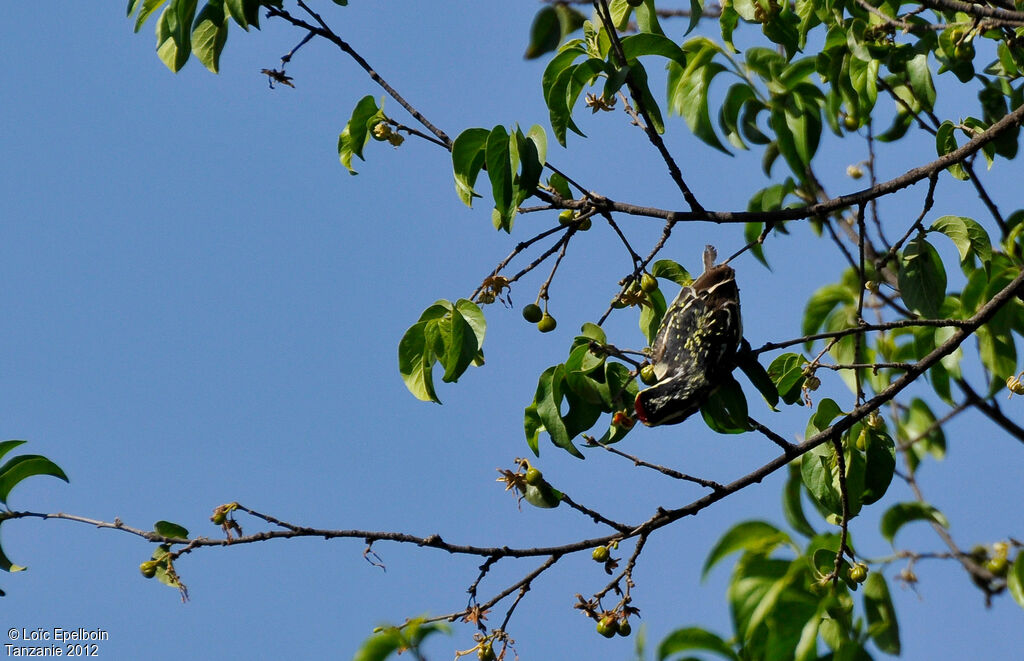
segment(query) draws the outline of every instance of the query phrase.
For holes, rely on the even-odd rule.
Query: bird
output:
[[[704,272],[688,286],[684,286],[667,309],[652,345],[651,361],[657,381],[650,387],[637,393],[634,404],[638,419],[648,427],[681,423],[700,408],[735,367],[736,357],[742,338],[742,325],[738,287],[735,278],[735,271],[725,263],[714,265],[718,253],[713,246],[707,245],[703,255]]]

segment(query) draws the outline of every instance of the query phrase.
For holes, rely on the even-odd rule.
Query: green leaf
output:
[[[810,496],[814,499],[824,512],[831,514],[841,514],[842,510],[841,495],[838,486],[838,469],[834,449],[831,444],[824,444],[803,455],[801,463],[801,472],[802,480]]]
[[[941,460],[945,456],[947,444],[942,427],[936,424],[937,418],[924,400],[915,397],[910,402],[900,421],[899,430],[903,441],[914,444],[912,449],[919,460],[926,452]]]
[[[225,0],[224,4],[227,12],[235,21],[239,26],[248,31],[250,25],[259,29],[259,22],[261,5],[259,0]]]
[[[157,534],[167,538],[182,539],[188,540],[189,536],[188,530],[180,525],[164,520],[159,520],[154,525],[154,530]]]
[[[13,564],[3,551],[2,544],[0,544],[0,567],[3,571],[12,572],[24,571],[28,567]],[[0,596],[3,596],[2,591],[0,591]]]
[[[802,482],[799,464],[799,460],[788,465],[788,476],[783,493],[783,512],[786,520],[793,529],[806,536],[813,537],[816,533],[804,514],[802,499]]]
[[[730,376],[723,384],[714,390],[708,400],[701,408],[701,414],[706,424],[714,431],[724,434],[737,434],[752,430],[749,420],[748,408],[745,396],[737,381]]]
[[[754,520],[738,523],[723,534],[712,548],[702,568],[701,576],[704,580],[712,568],[727,556],[738,551],[746,551],[766,555],[782,544],[792,544],[792,540],[787,534],[771,524],[763,521]]]
[[[651,273],[654,277],[667,279],[672,281],[681,286],[686,286],[692,283],[693,279],[686,269],[676,262],[668,259],[663,259],[655,262],[651,268]]]
[[[480,307],[471,301],[466,299],[459,299],[454,306],[459,312],[472,329],[479,347],[483,346],[486,333],[486,320],[483,312]]]
[[[435,392],[432,379],[433,357],[433,349],[427,345],[427,328],[432,324],[436,326],[436,321],[421,321],[409,328],[403,336],[399,344],[398,356],[400,373],[406,386],[413,395],[423,401],[430,401],[441,403]]]
[[[951,121],[947,120],[940,125],[936,135],[936,144],[937,152],[940,157],[955,151],[958,147],[954,134],[955,127]],[[946,168],[947,170],[954,178],[965,181],[969,178],[968,174],[960,163],[955,163]]]
[[[16,485],[26,478],[38,475],[49,475],[69,482],[68,478],[61,468],[44,456],[38,455],[20,455],[9,460],[0,467],[0,502],[6,505],[9,494]],[[16,441],[7,441],[8,447],[3,450],[0,455],[14,447],[11,443],[20,444]]]
[[[829,398],[824,398],[819,404],[817,409],[810,419],[807,426],[806,432],[807,438],[828,428],[834,419],[843,413],[837,403]]]
[[[447,383],[457,381],[473,361],[479,349],[473,329],[458,310],[453,308],[448,316],[437,324],[439,329],[444,347],[444,354],[439,356],[441,364],[446,369],[442,380]]]
[[[622,48],[627,62],[631,61],[646,55],[659,55],[685,66],[686,58],[684,52],[675,42],[663,35],[650,33],[640,33],[625,37],[621,41]]]
[[[509,143],[509,134],[503,126],[498,125],[493,128],[489,134],[485,148],[485,161],[495,203],[495,209],[500,220],[499,224],[496,228],[510,232],[515,210],[515,203],[513,195],[513,176]]]
[[[0,459],[13,449],[28,442],[24,440],[9,440],[7,441],[0,442]]]
[[[196,18],[191,37],[192,49],[193,53],[207,69],[214,73],[219,73],[219,59],[228,35],[228,18],[225,14],[223,1],[210,0],[200,12]]]
[[[888,542],[893,543],[895,534],[907,523],[919,520],[927,520],[938,524],[945,528],[949,528],[949,522],[941,512],[932,506],[924,503],[916,502],[896,503],[885,512],[880,522],[881,534]]]
[[[157,25],[157,55],[171,71],[177,73],[187,61],[191,53],[191,30],[198,0],[171,0],[161,15]]]
[[[823,326],[826,319],[838,305],[844,304],[849,305],[855,304],[857,299],[855,294],[846,285],[837,283],[823,286],[815,291],[808,300],[805,309],[802,326],[802,334],[809,335],[818,332]],[[809,348],[811,343],[807,343]]]
[[[898,624],[895,611],[884,576],[877,572],[872,572],[868,576],[864,586],[864,608],[868,626],[868,630],[873,640],[880,650],[890,655],[900,655],[901,649]]]
[[[462,202],[472,208],[472,198],[481,196],[472,189],[484,164],[485,158],[484,148],[490,133],[484,128],[470,128],[459,134],[453,142],[452,153],[453,169],[457,194]]]
[[[738,661],[739,657],[724,639],[713,633],[696,627],[678,629],[669,634],[658,646],[657,657],[658,661],[665,661],[674,655],[683,653],[688,650],[700,650],[712,652],[724,658]]]
[[[801,388],[806,378],[803,373],[803,367],[808,363],[807,359],[800,354],[792,353],[785,353],[775,358],[767,369],[768,376],[774,383],[782,400],[787,404],[802,403],[801,396]]]
[[[754,355],[749,353],[741,353],[737,361],[738,365],[742,371],[761,394],[772,410],[776,410],[779,399],[778,389],[766,370],[758,361]]]
[[[137,9],[139,10],[136,20],[134,31],[137,33],[152,14],[168,0],[144,0],[140,6],[137,0],[128,6],[128,17]]]
[[[543,424],[537,412],[536,402],[529,405],[525,410],[524,415],[524,429],[528,446],[533,452],[535,456],[539,456],[539,433],[544,430]]]
[[[715,133],[710,119],[708,99],[709,88],[714,76],[725,70],[725,66],[711,60],[719,51],[719,47],[706,38],[698,37],[687,42],[684,49],[689,53],[685,69],[673,61],[669,66],[669,110],[683,117],[692,132],[705,143],[725,153],[730,153],[721,143]]]
[[[864,424],[862,433],[866,434],[864,490],[860,500],[865,506],[878,501],[886,492],[892,480],[895,470],[895,443],[885,432],[872,429]]]
[[[648,293],[647,298],[650,305],[644,305],[641,310],[639,321],[640,328],[646,339],[649,344],[653,343],[654,339],[657,334],[662,320],[667,309],[667,305],[664,296],[658,288],[652,292]]]
[[[579,458],[584,458],[581,452],[573,445],[572,440],[561,414],[561,406],[563,398],[564,368],[562,364],[547,369],[540,377],[535,398],[537,414],[544,427],[555,445],[562,448]]]
[[[1019,606],[1024,607],[1024,553],[1018,552],[1015,560],[1010,569],[1007,579],[1007,586],[1010,593]]]
[[[950,238],[956,246],[963,264],[972,254],[977,256],[987,267],[992,259],[992,246],[990,238],[984,228],[975,220],[965,217],[948,215],[938,219],[931,225],[931,230],[940,232]]]
[[[907,306],[928,318],[939,318],[939,308],[944,301],[947,283],[945,269],[937,252],[926,239],[924,233],[920,233],[907,244],[900,258],[898,274],[898,283],[902,297]]]
[[[351,165],[353,155],[363,160],[363,150],[370,137],[370,128],[383,119],[383,113],[372,96],[367,94],[358,102],[344,130],[340,133],[338,141],[338,151],[340,161],[352,175],[358,174]]]
[[[906,67],[910,85],[915,99],[920,103],[922,109],[928,111],[932,110],[936,97],[935,89],[932,80],[931,73],[928,63],[928,52],[917,54],[908,61]]]
[[[536,14],[530,29],[530,40],[524,56],[527,59],[534,59],[546,53],[557,49],[561,38],[561,26],[557,12],[553,6],[546,6]]]
[[[646,71],[639,62],[635,62],[629,65],[628,79],[640,92],[640,99],[635,100],[646,110],[651,123],[651,127],[659,134],[664,134],[664,122],[660,109],[656,100],[649,88]]]

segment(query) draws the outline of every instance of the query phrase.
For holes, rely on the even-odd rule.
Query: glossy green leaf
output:
[[[686,286],[692,283],[693,279],[686,269],[676,262],[668,259],[655,261],[651,267],[651,273],[654,277],[666,279],[670,280],[681,286]]]
[[[219,58],[227,39],[228,33],[228,17],[225,13],[223,1],[212,0],[205,5],[196,18],[191,37],[192,52],[207,69],[214,73],[219,73]]]
[[[1011,595],[1021,608],[1024,608],[1024,553],[1018,552],[1015,560],[1009,571],[1007,579],[1007,586]]]
[[[11,490],[19,483],[26,478],[38,475],[46,475],[53,476],[68,482],[68,478],[62,469],[46,457],[39,455],[19,455],[5,462],[0,468],[0,502],[6,505]]]
[[[908,61],[906,67],[907,74],[914,97],[920,104],[922,109],[929,111],[933,108],[936,97],[936,92],[932,80],[927,53],[920,53]]]
[[[744,105],[756,99],[753,88],[748,83],[735,83],[728,90],[719,112],[719,125],[726,137],[732,145],[740,149],[747,149],[747,145],[743,140],[739,127],[739,114]]]
[[[524,500],[535,507],[547,509],[558,507],[563,497],[563,493],[554,488],[544,480],[538,485],[533,485],[527,484],[523,493]]]
[[[3,551],[2,544],[0,544],[0,569],[9,572],[15,572],[24,571],[28,567],[13,564]],[[2,591],[0,591],[0,596],[3,596]]]
[[[798,461],[788,464],[788,476],[783,492],[783,512],[787,522],[796,531],[808,537],[812,537],[817,533],[804,515],[802,499],[802,480]]]
[[[561,25],[558,14],[554,7],[549,5],[542,8],[535,16],[531,26],[529,43],[524,55],[525,59],[534,59],[546,53],[557,49],[561,38]]]
[[[836,283],[823,286],[815,291],[808,300],[805,309],[801,330],[804,335],[809,335],[818,332],[824,325],[826,319],[839,304],[852,305],[857,301],[856,294],[843,284]]]
[[[399,360],[399,370],[405,384],[411,393],[420,400],[440,403],[434,388],[432,378],[432,371],[434,360],[433,349],[428,346],[426,337],[428,326],[435,323],[431,321],[421,321],[409,328],[403,336],[399,344],[398,356]]]
[[[728,644],[719,636],[706,630],[695,627],[676,629],[658,645],[657,656],[658,661],[686,661],[679,657],[674,656],[690,650],[698,650],[712,652],[726,659],[738,661],[739,657]]]
[[[698,37],[687,42],[685,49],[688,55],[686,68],[672,62],[669,68],[669,111],[683,117],[692,132],[705,143],[725,153],[730,153],[720,142],[714,131],[710,117],[708,96],[710,85],[716,75],[725,70],[725,66],[712,60],[719,51],[719,47],[706,38]]]
[[[168,0],[143,0],[141,4],[137,1],[128,6],[128,17],[138,9],[134,31],[137,33],[152,14]]]
[[[943,514],[931,505],[915,501],[898,503],[890,507],[884,514],[880,523],[881,535],[892,544],[897,532],[906,524],[915,521],[924,520],[936,523],[945,528],[949,528],[949,522]]]
[[[926,239],[924,233],[919,233],[916,237],[907,243],[900,258],[898,274],[898,283],[902,297],[907,306],[928,318],[938,318],[940,306],[945,298],[946,286],[946,274],[941,259],[936,251]]]
[[[685,66],[686,57],[682,49],[673,41],[663,35],[648,33],[641,33],[625,37],[621,41],[623,52],[628,62],[643,56],[656,55],[664,57]]]
[[[646,339],[649,344],[653,343],[667,308],[666,300],[660,290],[661,289],[657,289],[647,295],[648,305],[643,305],[640,313],[639,322],[640,328]]]
[[[572,442],[572,438],[561,415],[561,407],[564,396],[564,365],[558,365],[547,369],[541,374],[535,398],[537,414],[553,443],[579,458],[585,458]]]
[[[228,14],[239,26],[248,31],[250,25],[259,29],[260,10],[261,6],[259,0],[225,0],[224,5]]]
[[[866,425],[862,426],[866,444],[865,453],[866,464],[865,468],[864,487],[861,497],[861,501],[865,506],[878,501],[883,497],[890,485],[895,472],[895,445],[892,439],[883,431],[872,429]]]
[[[931,225],[931,230],[939,232],[950,238],[956,246],[960,256],[961,262],[966,262],[971,255],[977,256],[983,264],[988,265],[992,259],[992,245],[988,233],[977,221],[966,217],[948,215],[939,218]]]
[[[954,134],[955,127],[951,121],[947,120],[940,125],[936,135],[936,146],[938,155],[943,156],[956,150],[958,147]],[[969,178],[967,173],[961,164],[955,163],[947,167],[947,171],[955,178],[961,180],[966,180]]]
[[[927,452],[937,459],[943,459],[946,452],[947,443],[942,427],[937,425],[937,418],[924,400],[916,397],[912,399],[901,417],[899,429],[901,438],[904,442],[915,444],[912,449],[919,459]]]
[[[803,373],[803,367],[809,362],[802,355],[794,353],[786,353],[775,358],[767,369],[768,376],[774,382],[780,397],[787,404],[801,403],[801,388],[806,378]]]
[[[438,326],[444,346],[444,353],[438,357],[445,370],[442,380],[447,383],[457,381],[474,360],[479,349],[473,329],[457,309],[452,309],[447,317],[438,323]]]
[[[649,88],[646,71],[638,61],[629,65],[628,79],[640,93],[640,99],[634,99],[646,111],[651,123],[651,127],[659,134],[664,133],[664,121],[658,103]]]
[[[700,410],[705,423],[714,431],[724,434],[737,434],[752,430],[749,420],[747,401],[741,387],[736,380],[730,377],[714,391]]]
[[[900,655],[901,649],[898,624],[895,611],[884,576],[878,572],[870,572],[864,585],[864,608],[868,626],[868,631],[877,647],[887,654]]]
[[[503,126],[497,125],[490,131],[485,148],[485,158],[488,176],[490,180],[495,204],[495,209],[500,218],[500,225],[495,229],[502,229],[510,233],[515,210],[515,203],[513,195],[513,176],[509,143],[509,134]]]
[[[157,534],[167,538],[182,539],[188,539],[189,535],[188,530],[182,526],[165,520],[159,520],[154,525],[154,530]]]
[[[774,382],[765,369],[751,353],[742,353],[738,358],[737,363],[740,369],[757,389],[771,409],[775,411],[779,400],[779,392]]]
[[[723,534],[709,552],[701,572],[702,579],[706,578],[711,569],[727,556],[738,551],[747,551],[762,554],[768,554],[782,544],[792,544],[790,537],[783,531],[769,523],[763,521],[753,520],[739,523],[735,525]]]
[[[15,448],[27,443],[27,441],[23,440],[9,440],[0,442],[0,460],[8,453]]]
[[[157,25],[157,55],[171,71],[177,73],[187,62],[191,53],[191,30],[196,11],[197,0],[171,0],[161,15]]]
[[[801,463],[801,474],[803,483],[812,499],[828,514],[842,514],[841,494],[838,487],[838,468],[834,449],[831,444],[824,444],[803,455]]]
[[[459,134],[453,142],[452,153],[453,169],[457,194],[464,204],[471,207],[473,197],[482,197],[474,191],[473,187],[485,161],[484,149],[490,133],[484,128],[470,128]]]
[[[351,166],[352,157],[355,156],[363,160],[363,150],[370,137],[370,131],[374,125],[383,119],[383,113],[372,96],[368,95],[360,99],[343,131],[339,134],[338,143],[339,160],[353,176],[358,173]]]

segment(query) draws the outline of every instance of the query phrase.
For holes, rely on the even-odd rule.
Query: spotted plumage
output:
[[[679,423],[698,410],[735,365],[735,355],[742,336],[739,295],[734,269],[724,264],[714,266],[715,249],[708,245],[704,255],[704,272],[691,285],[683,287],[666,311],[652,347],[652,364],[658,381],[651,387],[638,393],[634,404],[638,418],[648,426]]]

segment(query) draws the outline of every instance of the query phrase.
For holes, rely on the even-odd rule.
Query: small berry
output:
[[[557,323],[554,317],[545,312],[537,323],[537,327],[540,332],[545,333],[555,330]]]
[[[875,280],[869,280],[865,282],[864,286],[866,290],[872,293],[876,293],[879,289],[879,282]]]
[[[561,225],[568,225],[574,220],[575,216],[575,212],[571,209],[566,209],[559,213],[558,220]]]
[[[592,557],[595,562],[603,563],[607,561],[610,555],[609,549],[605,546],[597,546],[592,552]]]
[[[860,120],[855,116],[850,114],[846,114],[843,119],[843,123],[845,127],[848,131],[854,131],[858,129],[860,125]]]
[[[618,630],[618,623],[614,616],[606,616],[599,621],[597,625],[597,632],[601,635],[607,638],[614,637]]]
[[[624,619],[619,622],[618,629],[618,633],[620,636],[627,637],[631,634],[631,626],[627,620]]]
[[[493,650],[493,646],[491,642],[487,642],[481,644],[477,652],[477,656],[480,661],[495,661],[496,657]]]
[[[589,230],[592,226],[592,221],[589,215],[580,222],[578,227],[579,231],[585,231]]]
[[[543,474],[538,468],[530,467],[525,474],[525,480],[527,484],[537,486],[543,482]]]
[[[815,391],[820,387],[821,383],[820,379],[812,374],[805,379],[805,388],[809,391]]]
[[[848,577],[853,581],[857,583],[862,583],[866,580],[868,572],[866,565],[859,563],[849,568],[848,573]]]
[[[986,569],[996,576],[1003,577],[1008,573],[1009,563],[1006,556],[998,555],[989,559],[985,564]]]
[[[522,316],[527,322],[536,323],[540,321],[543,317],[543,312],[539,305],[532,303],[523,307],[522,312]]]
[[[855,180],[862,178],[864,174],[863,170],[860,166],[856,165],[849,165],[846,170],[846,175]]]
[[[640,281],[640,288],[645,292],[650,293],[658,289],[658,282],[656,278],[648,273],[644,273]]]
[[[872,411],[867,420],[867,424],[873,429],[881,429],[884,425],[884,421],[882,417],[878,415],[876,411]]]
[[[152,578],[155,576],[157,568],[158,568],[159,562],[154,560],[152,560],[141,563],[139,568],[144,577],[148,578]]]
[[[653,365],[647,364],[641,368],[639,375],[642,382],[647,385],[652,385],[658,381]]]

